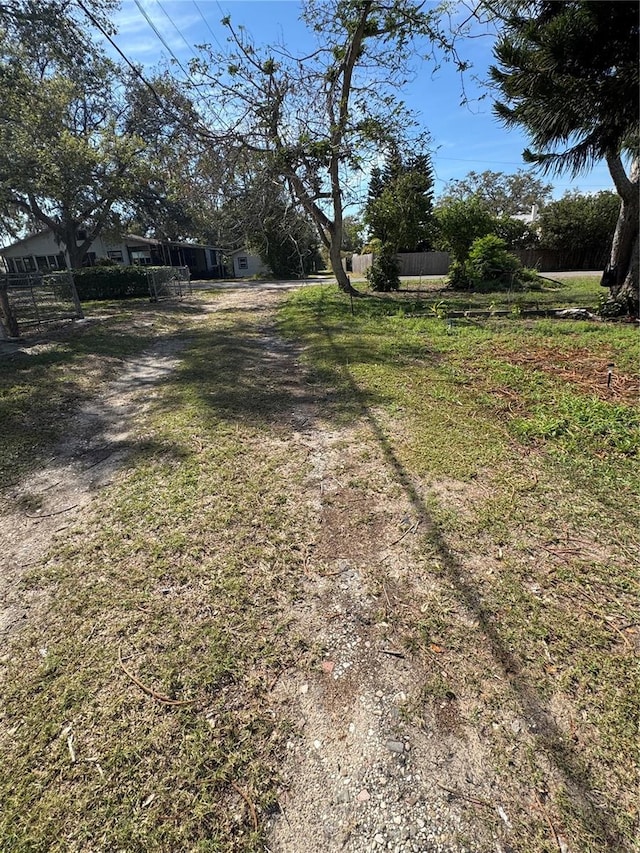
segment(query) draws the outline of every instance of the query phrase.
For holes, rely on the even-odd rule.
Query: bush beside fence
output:
[[[74,271],[74,278],[78,295],[81,301],[137,298],[150,296],[147,275],[149,267],[127,266],[97,266]]]

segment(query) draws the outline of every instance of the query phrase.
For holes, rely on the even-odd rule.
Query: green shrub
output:
[[[379,252],[373,256],[372,266],[366,270],[366,277],[372,290],[379,292],[397,291],[400,286],[400,281],[398,273],[399,269],[393,248],[387,244],[383,244]]]
[[[464,262],[454,260],[449,269],[448,282],[451,288],[461,290],[467,289],[482,292],[500,291],[509,289],[518,290],[542,290],[542,281],[535,270],[523,268],[519,260],[509,252],[505,241],[493,234],[474,239],[467,258]]]
[[[123,266],[114,267],[110,266],[97,266],[74,271],[74,277],[78,294],[81,301],[122,299],[148,297],[149,293],[147,278],[147,272],[153,267]]]
[[[458,261],[454,261],[449,265],[448,278],[448,283],[450,287],[456,290],[463,290],[469,288],[469,281],[467,273],[466,274],[465,264]]]
[[[508,251],[506,241],[494,235],[490,234],[473,241],[465,267],[470,284],[476,289],[497,289],[513,285],[522,266],[519,260]]]

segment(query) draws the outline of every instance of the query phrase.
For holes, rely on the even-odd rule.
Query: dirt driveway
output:
[[[497,764],[486,731],[471,722],[478,697],[459,695],[443,687],[425,702],[425,684],[446,683],[448,675],[437,636],[432,637],[428,661],[409,650],[403,626],[416,601],[428,602],[438,582],[433,566],[460,577],[483,556],[481,548],[458,563],[435,528],[429,507],[434,498],[461,509],[474,503],[481,485],[444,480],[429,486],[411,477],[398,460],[374,411],[345,426],[325,416],[331,390],[309,382],[298,348],[278,337],[272,311],[284,297],[279,287],[253,285],[231,290],[203,305],[202,315],[192,319],[194,328],[216,316],[240,312],[252,324],[251,367],[260,384],[286,394],[286,407],[274,414],[272,432],[260,435],[261,448],[306,461],[298,479],[289,482],[287,499],[304,510],[306,525],[296,545],[304,557],[296,594],[282,604],[281,618],[317,653],[314,665],[286,666],[270,683],[268,693],[273,715],[286,721],[289,731],[280,765],[276,805],[270,812],[258,811],[242,788],[229,808],[243,811],[266,831],[254,849],[281,853],[393,851],[397,853],[462,853],[515,850],[508,839],[524,805],[506,757]],[[105,391],[77,412],[47,466],[6,494],[14,509],[0,517],[0,535],[5,543],[0,556],[0,634],[14,639],[39,623],[56,593],[23,583],[24,577],[64,540],[66,526],[89,524],[94,500],[127,466],[132,436],[156,397],[179,367],[189,334],[160,344],[128,363]],[[513,738],[513,765],[533,746],[544,717],[534,699],[511,689],[497,662],[485,675],[491,691],[504,684],[506,700],[493,706],[491,726]],[[464,594],[447,616],[470,633],[479,631],[478,602]],[[107,850],[104,846],[68,842],[68,850]],[[571,851],[568,841],[554,829],[556,849]],[[561,770],[549,765],[547,783],[561,778]],[[540,786],[541,815],[546,791]],[[219,850],[240,850],[230,842]],[[431,550],[425,553],[424,538],[430,538]]]

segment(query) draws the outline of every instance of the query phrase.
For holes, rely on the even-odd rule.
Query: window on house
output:
[[[49,268],[49,264],[46,256],[36,256],[36,263],[38,270],[47,272]]]
[[[77,232],[77,240],[78,242],[82,242],[86,240],[87,238],[87,233],[86,229],[79,229]]]
[[[58,260],[56,256],[55,255],[51,255],[46,257],[48,262],[49,268],[53,269],[57,269],[58,267]]]
[[[142,265],[150,265],[152,262],[150,251],[146,250],[132,250],[130,251],[132,262],[133,264]]]
[[[106,252],[109,259],[114,261],[118,263],[123,263],[124,261],[123,256],[123,252],[120,250],[113,250]]]
[[[238,256],[238,268],[241,270],[247,270],[248,268],[248,258],[244,256],[240,256],[239,258]]]

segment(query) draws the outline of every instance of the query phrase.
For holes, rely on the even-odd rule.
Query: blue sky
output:
[[[486,35],[464,40],[459,46],[463,58],[472,62],[473,67],[465,76],[464,85],[470,104],[461,106],[462,93],[460,77],[451,64],[444,64],[436,73],[430,61],[414,61],[414,77],[402,92],[402,96],[431,134],[437,195],[448,180],[463,177],[471,170],[481,172],[488,169],[511,174],[523,165],[522,152],[527,145],[527,138],[517,130],[507,130],[492,116],[490,95],[478,81],[483,79],[492,60],[491,53],[492,38]],[[244,25],[257,44],[284,43],[290,51],[303,51],[314,42],[299,17],[302,5],[296,0],[137,0],[174,56],[184,65],[198,52],[193,45],[205,43],[225,45],[226,33],[220,22],[225,15],[230,15],[234,25]],[[113,19],[118,29],[115,41],[127,57],[150,68],[172,58],[134,0],[123,0],[121,9]],[[554,197],[560,197],[568,188],[588,192],[613,188],[606,165],[602,162],[587,174],[572,180],[568,175],[548,180],[554,184]]]

